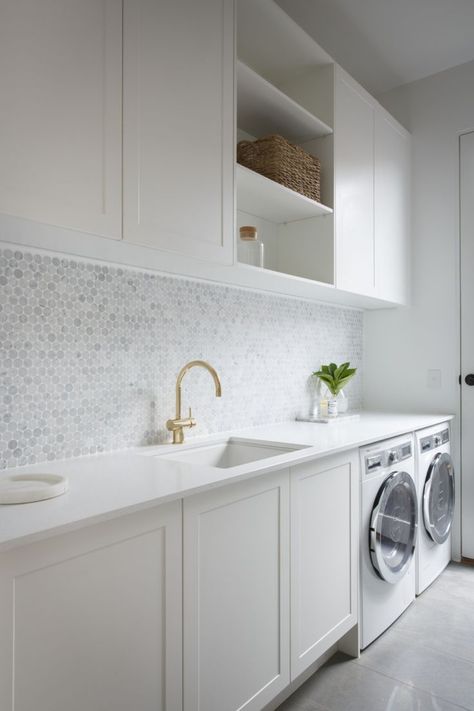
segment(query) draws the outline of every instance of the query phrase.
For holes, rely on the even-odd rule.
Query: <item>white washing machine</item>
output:
[[[453,464],[450,455],[450,434],[448,422],[418,431],[415,437],[416,455],[417,489],[419,508],[419,529],[416,553],[416,595],[421,594],[440,574],[451,560],[451,530],[454,514],[454,502],[455,492]]]
[[[361,565],[360,585],[361,649],[365,648],[389,627],[415,599],[415,571],[414,558],[417,535],[418,509],[415,478],[414,437],[410,434],[385,441],[360,449],[361,467]]]

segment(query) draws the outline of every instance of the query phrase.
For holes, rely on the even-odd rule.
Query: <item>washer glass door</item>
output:
[[[447,453],[438,453],[434,458],[428,470],[423,491],[423,513],[425,529],[430,537],[435,543],[442,544],[448,539],[452,525],[454,513],[454,470],[451,458]]]
[[[371,517],[370,532],[370,550],[372,563],[379,577],[389,583],[395,584],[404,576],[408,569],[414,554],[417,529],[417,500],[415,484],[411,476],[405,472],[394,472],[384,481],[376,497]]]

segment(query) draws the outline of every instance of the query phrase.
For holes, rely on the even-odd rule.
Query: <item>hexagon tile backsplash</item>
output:
[[[163,425],[174,412],[175,378],[181,366],[191,359],[203,358],[216,367],[222,381],[223,397],[216,400],[210,374],[197,368],[188,373],[183,383],[183,413],[191,403],[198,425],[188,436],[281,421],[309,408],[312,396],[309,374],[323,362],[348,360],[360,369],[362,358],[362,312],[124,268],[9,249],[0,249],[0,468],[161,442],[169,436]],[[361,406],[361,370],[349,388],[352,407]]]

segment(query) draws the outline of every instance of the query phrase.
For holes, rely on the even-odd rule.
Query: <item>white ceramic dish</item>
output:
[[[58,496],[66,492],[68,488],[68,481],[66,477],[54,474],[13,474],[0,479],[0,504],[15,504],[28,503],[45,500]]]

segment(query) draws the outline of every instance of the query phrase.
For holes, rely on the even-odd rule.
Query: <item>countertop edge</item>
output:
[[[356,449],[385,440],[413,433],[422,429],[453,420],[456,416],[451,414],[435,415],[420,415],[381,413],[373,412],[370,416],[386,416],[399,417],[406,421],[396,428],[390,428],[379,437],[368,436],[347,442],[339,446],[329,446],[324,449],[319,449],[315,446],[308,445],[287,455],[280,456],[278,462],[264,465],[260,461],[257,467],[250,470],[247,466],[240,472],[234,474],[224,471],[221,478],[166,493],[94,513],[77,516],[69,521],[50,526],[37,526],[37,530],[17,535],[13,532],[3,536],[0,529],[0,553],[4,553],[26,545],[102,523],[124,516],[131,515],[172,501],[184,499],[222,486],[231,485],[305,463]],[[127,456],[136,454],[137,448],[101,455],[97,458],[97,462],[107,457]],[[415,429],[406,426],[409,419],[425,418],[427,423]],[[223,437],[234,436],[233,433],[221,433],[202,440],[202,444],[218,440]],[[21,504],[7,507],[25,512],[24,507],[38,504]],[[256,438],[264,426],[246,430],[248,436],[254,429]],[[290,423],[267,425],[265,429],[278,428]],[[340,425],[319,425],[332,428]],[[139,457],[149,457],[145,453]],[[87,458],[77,458],[76,462]],[[4,507],[0,505],[0,523],[1,511]],[[235,436],[241,436],[240,430]],[[350,426],[350,422],[343,426]]]

